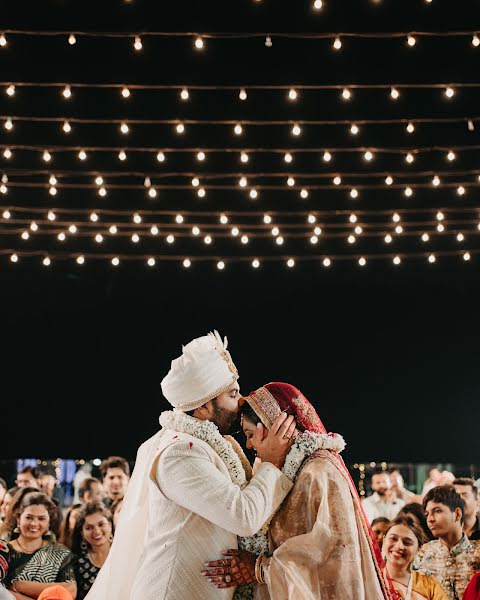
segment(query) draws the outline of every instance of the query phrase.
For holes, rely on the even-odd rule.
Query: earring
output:
[[[19,529],[18,525],[14,528],[13,533],[20,533],[20,527]]]
[[[110,534],[109,539],[110,543],[114,542],[113,541],[113,534]]]
[[[88,550],[88,546],[85,540],[82,540],[81,544],[80,545],[82,551],[86,552]]]

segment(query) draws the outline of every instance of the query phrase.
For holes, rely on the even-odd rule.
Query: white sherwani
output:
[[[122,520],[116,533],[114,542],[111,553],[116,555],[116,561],[110,555],[88,596],[88,600],[232,600],[235,588],[217,589],[201,574],[205,562],[221,558],[222,551],[237,547],[237,536],[252,536],[274,514],[292,487],[293,483],[271,464],[263,463],[250,482],[243,490],[232,481],[225,464],[209,444],[187,434],[165,428],[147,443],[151,469],[148,484],[148,507],[145,505],[146,518],[131,509],[132,501],[128,499],[127,510],[132,513]],[[147,530],[143,541],[130,550],[127,561],[119,555],[118,545],[124,550],[129,538],[128,530],[130,521],[130,538],[135,530],[135,519]],[[133,569],[133,574],[130,578],[124,571]]]

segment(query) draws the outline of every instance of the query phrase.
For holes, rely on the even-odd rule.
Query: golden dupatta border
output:
[[[245,398],[248,403],[260,419],[265,427],[270,430],[275,421],[282,413],[278,403],[273,395],[265,387],[261,387]]]

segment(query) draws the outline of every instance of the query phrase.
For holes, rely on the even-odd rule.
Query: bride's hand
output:
[[[252,583],[256,583],[255,570],[256,555],[251,552],[232,549],[223,553],[226,558],[219,560],[205,563],[207,570],[202,571],[202,574],[208,578],[209,582],[213,583],[218,588],[227,588]]]

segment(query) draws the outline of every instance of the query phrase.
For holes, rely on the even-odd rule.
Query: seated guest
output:
[[[14,496],[18,489],[16,486],[7,490],[4,496],[3,501],[0,506],[0,529],[5,520],[11,506],[13,496]]]
[[[447,596],[441,586],[435,579],[417,571],[412,571],[411,565],[420,547],[425,540],[422,530],[416,526],[411,518],[399,515],[390,525],[386,532],[382,548],[382,552],[385,558],[384,576],[389,588],[393,587],[397,595],[398,600],[447,600]]]
[[[6,581],[6,586],[18,600],[37,599],[43,591],[53,584],[58,584],[70,593],[70,599],[74,599],[76,595],[76,587],[74,571],[72,566],[73,554],[66,547],[51,540],[50,535],[50,526],[58,517],[58,508],[44,493],[28,493],[19,508],[15,511],[14,516],[16,523],[9,546],[10,554],[10,563]]]
[[[372,521],[371,526],[372,531],[379,546],[381,549],[383,542],[384,536],[390,524],[390,521],[384,517],[378,517]]]
[[[384,517],[390,520],[395,518],[405,503],[404,501],[396,497],[395,491],[393,490],[391,480],[388,473],[378,468],[373,474],[371,478],[371,487],[373,491],[372,495],[362,500],[362,504],[368,520],[371,523],[375,518]]]
[[[427,541],[430,541],[434,539],[434,537],[428,527],[426,518],[424,510],[421,504],[414,502],[407,504],[399,511],[399,516],[406,516],[411,518],[414,522],[423,532]]]
[[[0,600],[15,600],[11,593],[7,591],[3,585],[3,583],[8,571],[9,561],[9,552],[8,545],[0,540]]]
[[[478,490],[473,479],[469,478],[458,478],[453,481],[453,485],[458,494],[461,496],[465,504],[463,529],[465,533],[470,540],[480,540],[479,496]]]
[[[77,557],[75,568],[75,573],[78,589],[77,600],[83,600],[89,591],[95,580],[100,569],[106,561],[113,538],[113,522],[111,512],[100,502],[85,504],[79,512],[74,532],[72,548]]]
[[[121,499],[124,497],[130,476],[130,469],[127,460],[121,457],[115,456],[111,456],[103,461],[100,466],[100,470],[102,475],[104,488],[107,496],[103,501],[106,506],[110,507],[114,501]]]
[[[8,490],[7,485],[4,479],[0,477],[0,505],[2,504],[4,497]]]
[[[38,490],[40,489],[40,485],[39,481],[40,473],[39,469],[36,467],[27,466],[18,472],[16,478],[16,484],[18,488],[27,487],[33,487]]]
[[[78,489],[78,493],[79,499],[82,504],[93,502],[98,502],[103,500],[105,496],[104,489],[102,483],[99,479],[92,477],[86,477],[80,484]]]
[[[0,528],[0,540],[9,541],[12,533],[16,526],[16,519],[15,514],[24,501],[28,494],[35,493],[39,493],[37,488],[24,487],[22,488],[15,488],[16,491],[11,500],[5,513],[5,517]]]
[[[423,501],[428,526],[434,536],[438,538],[425,544],[421,549],[415,560],[415,568],[426,574],[434,577],[444,589],[449,600],[456,600],[461,599],[470,580],[480,567],[480,542],[468,540],[463,531],[464,502],[453,486],[446,485],[434,488],[428,492]]]
[[[72,505],[66,512],[62,522],[60,536],[59,541],[68,548],[71,549],[72,547],[72,542],[73,534],[78,514],[83,505],[79,503]]]
[[[40,484],[41,491],[51,498],[58,506],[62,506],[63,504],[65,493],[58,480],[55,472],[52,468],[41,473],[39,480]]]
[[[477,573],[471,580],[467,587],[464,595],[462,600],[480,600],[480,573]]]

